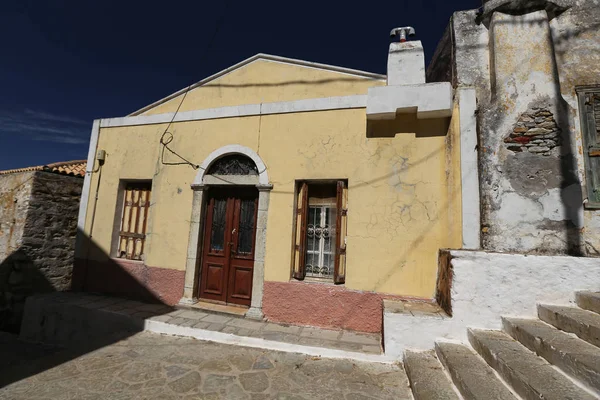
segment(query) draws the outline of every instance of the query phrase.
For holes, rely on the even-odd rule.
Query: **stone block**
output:
[[[516,400],[516,398],[504,384],[495,374],[492,368],[482,359],[475,354],[471,349],[464,345],[460,344],[441,342],[436,342],[436,352],[441,362],[446,368],[454,383],[464,398],[477,399]]]
[[[404,365],[415,400],[441,399],[454,400],[458,400],[458,397],[452,388],[452,384],[447,377],[440,362],[435,355],[435,352],[433,351],[421,352],[406,351],[404,358]]]
[[[371,334],[362,334],[348,331],[344,331],[342,335],[339,340],[343,342],[357,343],[358,344],[379,346],[381,342],[381,339],[379,335]]]
[[[540,319],[564,331],[573,333],[582,339],[596,346],[600,347],[600,315],[593,312],[571,307],[547,305],[540,304],[538,307],[538,315]]]
[[[547,360],[548,362],[600,392],[600,348],[559,330],[536,319],[502,318],[504,331],[527,348]]]
[[[502,332],[469,329],[469,340],[478,353],[502,376],[519,395],[526,399],[540,398],[547,399],[572,399],[591,400],[595,398],[562,374],[554,369],[554,367],[542,358],[536,355]]]

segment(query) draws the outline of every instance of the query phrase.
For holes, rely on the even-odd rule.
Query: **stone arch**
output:
[[[264,163],[258,154],[251,149],[241,145],[235,144],[233,145],[227,145],[213,151],[203,162],[200,166],[192,185],[202,185],[207,171],[214,162],[225,156],[235,154],[241,154],[250,158],[255,164],[258,170],[258,185],[263,186],[269,186],[269,179],[267,169]]]
[[[214,185],[254,185],[258,190],[258,214],[257,219],[251,305],[245,316],[248,318],[263,319],[262,306],[264,275],[264,259],[266,247],[266,231],[270,192],[272,185],[270,184],[266,166],[258,154],[248,147],[235,144],[221,147],[210,154],[202,163],[191,186],[194,191],[192,205],[184,286],[184,292],[179,304],[193,304],[198,301],[196,297],[201,272],[200,267],[201,262],[198,250],[202,245],[203,236],[200,232],[202,228],[202,217],[205,213],[204,190]],[[230,179],[225,179],[220,175],[208,175],[209,168],[218,160],[229,155],[244,155],[253,161],[258,171],[258,175],[229,175]]]

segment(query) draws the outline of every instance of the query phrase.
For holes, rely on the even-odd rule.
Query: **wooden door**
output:
[[[249,306],[251,301],[258,198],[258,191],[254,188],[235,188],[231,189],[211,188],[209,194],[205,219],[204,246],[200,290],[200,298],[220,302],[237,304]]]

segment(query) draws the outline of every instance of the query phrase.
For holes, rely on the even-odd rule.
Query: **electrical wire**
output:
[[[167,146],[172,142],[174,138],[173,133],[168,131],[174,121],[188,93],[195,84],[190,84],[184,92],[176,110],[160,138],[160,142],[163,147],[161,154],[161,163],[164,165],[189,165],[195,169],[199,169],[200,166],[189,161]],[[224,1],[225,6],[224,7],[223,12],[217,21],[213,34],[205,50],[200,59],[205,59],[212,47],[221,27],[223,24],[228,6],[228,2]],[[167,150],[174,155],[184,161],[178,162],[164,162],[164,156],[165,150]]]

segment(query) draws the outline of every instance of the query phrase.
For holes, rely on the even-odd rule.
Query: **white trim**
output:
[[[188,87],[182,89],[176,92],[138,110],[128,115],[131,116],[136,116],[170,100],[184,93],[188,90],[194,89],[207,83],[223,76],[235,70],[258,60],[263,60],[312,68],[331,71],[349,75],[362,77],[371,79],[382,80],[386,80],[386,75],[377,74],[359,70],[308,61],[260,53],[259,53],[251,57],[206,78]]]
[[[347,359],[365,362],[372,362],[388,364],[398,361],[384,354],[370,354],[325,348],[274,341],[253,337],[239,336],[232,334],[170,324],[164,322],[148,319],[144,321],[144,330],[149,332],[181,336],[218,343],[234,345],[271,350],[304,354],[311,356],[338,359]]]
[[[94,169],[95,159],[99,135],[100,120],[94,120],[92,127],[85,174],[84,181],[81,194],[77,227],[78,229],[75,250],[75,256],[78,257],[84,256],[79,253],[83,250],[82,247],[83,241],[81,235],[83,235],[87,213],[91,182],[91,176]]]
[[[174,113],[167,113],[144,116],[132,116],[102,119],[100,125],[103,128],[112,127],[157,124],[173,122],[179,122],[225,118],[253,116],[302,112],[320,111],[342,109],[365,108],[367,105],[367,95],[352,95],[350,96],[344,96],[308,99],[292,101],[242,105],[206,109],[181,112],[177,113],[173,119]]]
[[[459,105],[460,137],[461,189],[462,207],[462,245],[464,249],[479,249],[481,245],[480,240],[480,202],[477,139],[477,126],[476,113],[477,105],[476,92],[474,88],[458,88]]]
[[[448,82],[437,82],[412,85],[403,85],[370,87],[368,90],[367,111],[366,109],[367,118],[372,120],[385,119],[389,120],[395,119],[397,113],[416,113],[418,119],[444,118],[452,116],[453,100],[453,90],[452,85]]]

